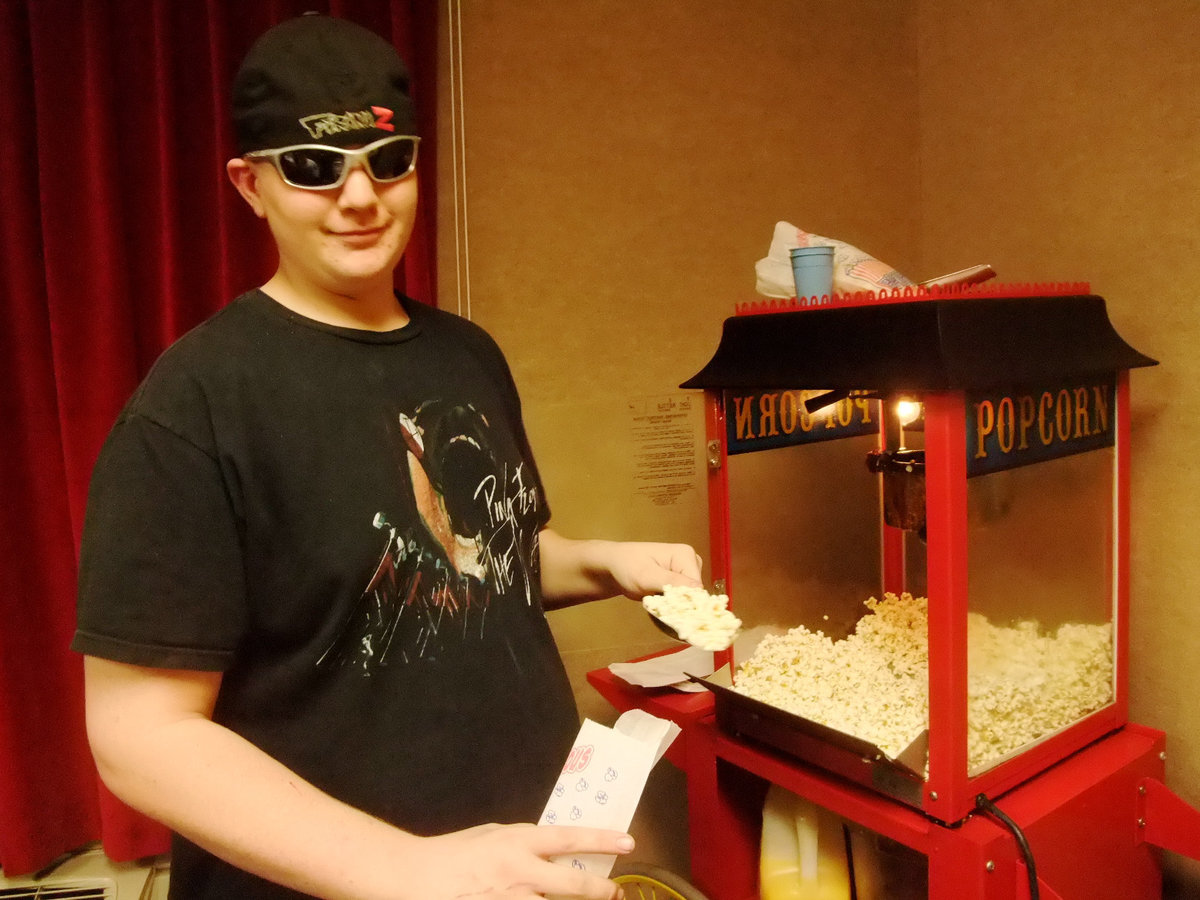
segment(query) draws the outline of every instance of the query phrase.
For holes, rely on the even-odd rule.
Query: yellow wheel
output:
[[[681,877],[666,869],[648,864],[633,864],[620,874],[613,876],[613,880],[622,886],[627,900],[707,900],[705,895]]]

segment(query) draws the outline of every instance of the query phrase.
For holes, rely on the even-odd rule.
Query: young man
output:
[[[234,114],[239,156],[228,163],[228,176],[279,245],[279,269],[263,287],[239,297],[164,353],[116,422],[94,471],[83,545],[76,649],[84,653],[89,735],[102,776],[118,797],[175,829],[170,895],[177,898],[413,898],[566,896],[614,898],[615,884],[547,861],[560,853],[628,853],[629,836],[591,829],[521,825],[538,817],[578,727],[572,696],[542,611],[550,605],[622,594],[637,598],[671,583],[699,584],[699,561],[687,545],[569,540],[549,530],[546,500],[524,433],[516,389],[500,350],[468,321],[395,295],[391,280],[414,224],[417,141],[404,67],[386,41],[344,20],[307,15],[278,25],[255,43],[234,82]]]

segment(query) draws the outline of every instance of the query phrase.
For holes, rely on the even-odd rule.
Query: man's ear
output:
[[[226,166],[227,174],[231,182],[259,218],[265,218],[265,210],[259,192],[259,182],[253,166],[246,160],[242,158],[233,158],[228,161]]]

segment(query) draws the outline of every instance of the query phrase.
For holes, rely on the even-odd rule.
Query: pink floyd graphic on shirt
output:
[[[412,415],[397,415],[400,466],[412,493],[410,511],[404,522],[394,522],[381,510],[371,524],[385,536],[386,547],[350,618],[319,660],[318,665],[349,666],[367,673],[382,665],[397,665],[438,655],[448,646],[483,638],[497,598],[528,604],[534,603],[540,494],[523,461],[502,459],[495,452],[487,419],[472,406],[434,402],[421,405]]]

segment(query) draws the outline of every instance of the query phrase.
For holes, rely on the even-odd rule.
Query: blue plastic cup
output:
[[[833,247],[823,247],[800,247],[791,249],[790,254],[798,300],[807,305],[816,305],[822,296],[832,295]]]

